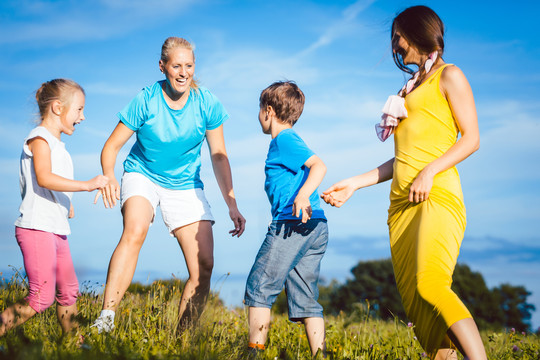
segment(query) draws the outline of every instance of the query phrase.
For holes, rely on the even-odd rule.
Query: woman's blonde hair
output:
[[[43,83],[39,89],[37,90],[35,95],[39,110],[40,120],[43,120],[47,113],[51,103],[57,100],[61,102],[63,106],[69,106],[73,96],[76,91],[80,91],[85,95],[84,89],[79,84],[72,80],[59,78],[61,79],[54,79]]]
[[[195,56],[194,49],[195,51],[195,46],[187,40],[183,38],[177,37],[168,37],[164,42],[162,46],[161,53],[161,59],[163,63],[167,63],[169,59],[169,55],[171,50],[177,48],[181,48],[191,50],[193,55],[193,60],[195,63]],[[194,89],[198,89],[198,81],[194,77],[191,82],[190,87]]]

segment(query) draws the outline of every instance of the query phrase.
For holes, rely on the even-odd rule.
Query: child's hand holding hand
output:
[[[103,175],[99,175],[86,182],[88,186],[87,191],[91,191],[102,188],[109,182],[109,178]]]
[[[301,217],[299,216],[302,215],[302,223],[305,223],[311,218],[312,212],[311,204],[309,200],[309,197],[301,196],[299,193],[295,198],[292,209],[292,214],[297,217]]]
[[[102,186],[101,186],[100,190],[96,195],[94,200],[94,204],[96,204],[99,197],[101,195],[103,196],[103,200],[105,208],[111,208],[115,206],[117,200],[120,200],[120,185],[114,176],[110,178],[103,176],[108,181]]]

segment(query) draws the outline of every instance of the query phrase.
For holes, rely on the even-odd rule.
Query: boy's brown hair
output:
[[[294,81],[279,81],[272,84],[262,91],[259,101],[261,109],[271,106],[273,108],[277,118],[282,122],[287,123],[293,126],[302,114],[305,101],[305,96]]]

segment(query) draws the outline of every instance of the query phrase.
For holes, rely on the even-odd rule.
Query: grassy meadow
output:
[[[224,306],[216,294],[212,295],[198,325],[179,336],[174,335],[182,284],[181,280],[155,281],[151,286],[131,285],[118,310],[115,330],[108,334],[99,334],[90,326],[101,310],[102,289],[100,285],[83,284],[83,292],[78,302],[80,324],[78,330],[66,336],[62,336],[56,317],[54,305],[0,339],[0,359],[192,359],[247,359],[246,349],[248,337],[247,310],[242,308],[231,309]],[[365,304],[360,306],[351,314],[326,318],[328,359],[424,359],[425,355],[415,339],[412,326],[397,319],[391,322],[374,319],[366,315]],[[311,359],[310,352],[302,324],[290,323],[285,315],[273,315],[266,351],[258,359]],[[489,359],[540,359],[540,340],[536,334],[516,333],[511,330],[500,332],[482,332]],[[0,289],[0,311],[27,294],[24,279],[4,280]]]

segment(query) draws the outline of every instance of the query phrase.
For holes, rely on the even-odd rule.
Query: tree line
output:
[[[347,280],[342,284],[334,280],[325,285],[321,280],[319,301],[324,308],[326,314],[338,315],[341,311],[351,316],[368,313],[372,317],[384,319],[392,319],[396,317],[407,322],[404,309],[396,285],[392,264],[390,259],[383,260],[361,261],[351,270],[353,278]],[[504,284],[489,289],[482,275],[478,272],[472,271],[468,265],[458,263],[454,271],[452,288],[466,305],[480,328],[498,330],[505,328],[513,328],[517,331],[530,331],[530,320],[535,306],[527,302],[527,297],[532,294],[523,286]],[[281,293],[274,306],[273,310],[279,313],[287,313],[287,307],[285,294]]]

